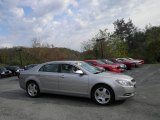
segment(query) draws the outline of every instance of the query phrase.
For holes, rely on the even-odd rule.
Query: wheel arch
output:
[[[26,86],[25,86],[27,89],[27,85],[32,82],[33,82],[35,83],[39,86],[38,82],[36,80],[30,79],[26,81]]]
[[[97,86],[104,85],[110,88],[110,90],[112,90],[114,96],[113,96],[115,100],[115,93],[112,87],[109,85],[105,83],[98,83],[94,85],[91,89],[90,93],[90,97],[92,97],[92,93],[93,91]]]

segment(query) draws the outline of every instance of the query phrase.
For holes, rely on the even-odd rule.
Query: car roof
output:
[[[0,68],[6,68],[2,66],[1,66]]]
[[[83,60],[86,61],[98,61],[96,60]]]
[[[51,62],[42,63],[45,64],[50,64],[57,63],[61,64],[61,63],[74,64],[78,62],[84,62],[82,61],[49,61]]]

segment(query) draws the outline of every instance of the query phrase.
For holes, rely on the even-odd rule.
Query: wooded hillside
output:
[[[20,65],[20,55],[22,59],[22,65],[33,64],[41,63],[49,61],[60,60],[76,60],[80,59],[80,53],[76,51],[65,48],[27,48],[21,47],[19,52],[19,48],[10,48],[0,49],[0,62],[1,64],[16,65]]]

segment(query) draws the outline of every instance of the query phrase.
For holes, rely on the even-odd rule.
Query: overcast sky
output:
[[[107,28],[111,31],[113,31],[113,22],[118,19],[124,18],[126,19],[131,18],[136,26],[143,29],[146,24],[156,25],[160,25],[160,0],[0,0],[0,47],[24,46],[31,47],[32,42],[30,41],[35,37],[41,38],[42,42],[46,42],[50,44],[54,44],[57,47],[65,47],[70,48],[76,50],[80,50],[82,41],[85,41],[91,38],[94,34],[98,32],[98,29],[102,29]]]

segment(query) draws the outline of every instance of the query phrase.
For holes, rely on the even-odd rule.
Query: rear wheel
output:
[[[38,97],[40,93],[40,90],[38,85],[36,84],[38,83],[33,82],[29,82],[27,85],[26,89],[27,93],[30,97]]]
[[[93,100],[98,104],[102,105],[106,105],[109,104],[114,101],[114,93],[112,89],[106,85],[99,85],[95,87],[92,92],[92,96],[91,94]]]

